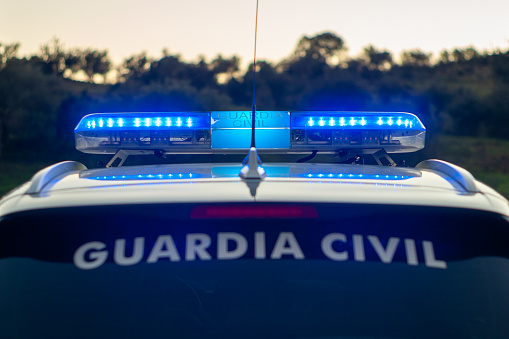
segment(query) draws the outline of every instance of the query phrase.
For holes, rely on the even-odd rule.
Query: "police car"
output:
[[[29,181],[0,200],[0,338],[266,338],[509,338],[509,202],[458,166],[439,160],[426,160],[413,168],[396,165],[389,154],[418,151],[424,147],[425,129],[418,117],[409,113],[359,112],[290,112],[272,111],[232,112],[196,112],[91,114],[83,118],[75,129],[76,149],[89,154],[113,154],[105,168],[88,169],[76,161],[63,162],[41,170]],[[141,166],[122,166],[130,155],[169,156],[176,154],[231,154],[247,154],[244,163],[161,164]],[[276,153],[299,161],[262,163],[260,158],[274,158]],[[312,162],[316,153],[331,157],[329,162]]]

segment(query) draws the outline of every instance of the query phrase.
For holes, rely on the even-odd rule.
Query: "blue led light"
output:
[[[412,178],[412,176],[394,175],[385,175],[355,174],[333,173],[326,174],[322,173],[310,173],[306,174],[299,175],[299,177],[312,178],[325,178],[323,177],[334,179],[334,178],[339,179],[367,179],[388,180],[404,180]]]
[[[207,175],[195,173],[171,173],[169,174],[145,174],[133,175],[111,176],[103,176],[87,177],[87,179],[96,180],[106,180],[110,181],[119,180],[157,180],[180,179],[188,179],[207,178],[211,175]]]
[[[76,149],[88,153],[107,153],[112,154],[122,149],[134,150],[139,149],[155,149],[167,152],[185,153],[188,149],[208,153],[224,150],[249,149],[251,135],[251,111],[215,111],[209,112],[106,113],[98,113],[85,116],[75,129]],[[257,148],[262,149],[270,149],[274,152],[289,153],[315,149],[319,152],[334,152],[339,149],[354,148],[382,148],[390,153],[415,151],[424,147],[425,128],[416,115],[403,112],[359,112],[311,111],[301,112],[257,111],[256,132]],[[330,130],[326,133],[314,133],[318,130]],[[189,131],[183,134],[175,131]]]
[[[335,129],[412,129],[425,130],[423,125],[415,115],[408,113],[385,113],[361,112],[292,112],[292,128]]]
[[[210,113],[205,112],[203,113],[138,113],[92,114],[83,118],[77,127],[75,131],[100,130],[105,130],[109,131],[120,130],[132,130],[147,129],[154,130],[177,129],[210,129],[211,124]]]

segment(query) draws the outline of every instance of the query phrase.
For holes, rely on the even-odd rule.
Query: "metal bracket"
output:
[[[389,166],[396,167],[397,165],[394,161],[384,149],[381,149],[376,152],[372,154],[373,158],[374,158],[378,165],[383,166],[383,164],[380,159],[383,158],[384,158],[389,162]]]
[[[155,149],[156,150],[118,150],[112,158],[106,165],[106,168],[117,167],[121,167],[126,160],[130,155],[154,155],[159,158],[165,155],[164,151],[159,150]],[[117,165],[115,162],[120,159],[120,160]]]
[[[120,159],[120,162],[114,167],[121,167],[129,155],[129,152],[124,150],[118,150],[110,161],[106,164],[106,168],[110,168],[114,166],[112,165],[118,160],[116,159]]]
[[[387,161],[389,166],[393,166],[394,167],[398,165],[395,162],[384,149],[350,149],[348,150],[342,150],[338,151],[337,155],[339,158],[340,163],[343,162],[347,162],[351,161],[352,164],[362,164],[363,162],[361,155],[372,155],[379,166],[385,166],[380,159],[385,158]]]

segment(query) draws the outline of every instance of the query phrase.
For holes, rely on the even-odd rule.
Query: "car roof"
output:
[[[419,168],[361,165],[302,163],[281,163],[263,164],[267,176],[262,180],[252,181],[239,178],[242,164],[193,164],[159,165],[90,169],[74,165],[70,169],[48,178],[36,192],[31,192],[39,173],[27,184],[3,198],[0,204],[0,215],[20,211],[60,207],[152,203],[196,203],[265,202],[328,203],[350,203],[437,206],[473,209],[490,211],[509,216],[509,206],[507,201],[495,191],[477,181],[470,182],[477,190],[472,190],[454,175],[430,166]],[[452,165],[454,169],[467,171]]]

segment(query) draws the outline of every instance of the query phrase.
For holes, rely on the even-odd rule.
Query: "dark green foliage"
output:
[[[323,33],[312,37],[302,37],[290,57],[276,64],[261,60],[257,62],[257,80],[256,101],[258,110],[357,110],[414,112],[422,119],[431,135],[442,132],[460,135],[508,138],[506,131],[509,120],[509,52],[480,53],[471,47],[441,52],[438,62],[434,63],[429,53],[419,50],[403,51],[399,64],[389,52],[369,45],[358,58],[347,58],[345,44],[342,38],[332,33]],[[106,75],[113,68],[107,52],[91,48],[81,49],[65,49],[58,39],[54,39],[42,46],[39,55],[21,59],[15,56],[20,44],[0,44],[0,151],[9,152],[43,149],[49,151],[73,149],[73,129],[83,115],[95,112],[203,110],[249,109],[252,99],[253,65],[241,71],[238,56],[227,58],[219,55],[209,63],[203,58],[196,62],[183,61],[179,55],[171,55],[167,51],[161,59],[153,59],[143,52],[127,58],[117,68],[117,83],[105,84]]]

